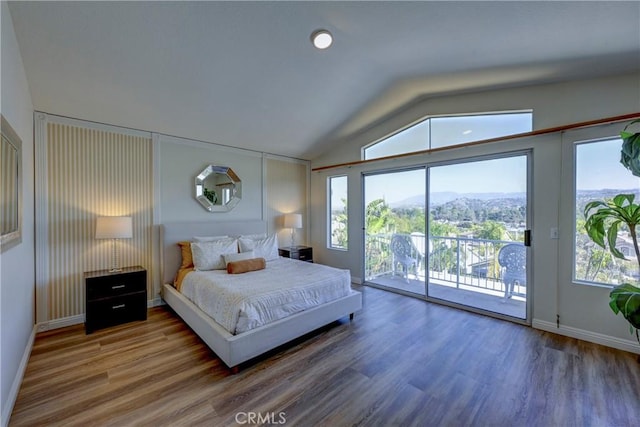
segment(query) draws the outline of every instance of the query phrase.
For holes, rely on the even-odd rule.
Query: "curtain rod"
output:
[[[347,167],[387,160],[416,156],[449,150],[463,148],[514,139],[547,134],[581,128],[624,121],[637,118],[640,118],[640,112],[581,122],[523,133],[487,139],[451,146],[423,150],[399,154],[373,159],[354,161],[312,168],[313,172],[342,167]]]

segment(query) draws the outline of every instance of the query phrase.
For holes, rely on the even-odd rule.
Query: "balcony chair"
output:
[[[425,257],[425,245],[426,237],[424,233],[416,232],[412,232],[410,236],[411,241],[413,246],[417,254],[418,259],[417,260],[417,271],[421,271],[422,264],[424,263]]]
[[[526,286],[526,249],[524,245],[512,243],[501,248],[498,254],[498,262],[501,267],[501,277],[505,287],[505,299],[510,298],[513,294],[515,285],[522,286]]]
[[[393,256],[393,274],[395,275],[398,264],[402,265],[403,269],[403,275],[407,283],[409,283],[408,275],[411,267],[415,269],[417,268],[417,259],[412,257],[412,244],[408,236],[399,234],[393,234],[390,245]]]
[[[425,234],[420,232],[411,232],[410,238],[414,248],[418,255],[417,268],[418,271],[426,270],[425,259],[426,261],[426,252],[427,248],[426,241],[427,240]],[[433,248],[433,244],[431,240],[429,240],[428,245],[428,252],[432,254]]]

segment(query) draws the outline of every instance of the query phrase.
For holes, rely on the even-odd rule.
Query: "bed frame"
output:
[[[181,262],[181,252],[176,242],[190,240],[195,236],[232,235],[263,233],[267,230],[265,221],[242,221],[240,222],[208,222],[168,223],[160,226],[161,255],[161,276],[163,280],[162,295],[163,299],[196,333],[216,354],[227,366],[237,371],[238,365],[318,328],[349,315],[353,319],[353,313],[362,308],[362,295],[355,290],[349,295],[237,335],[231,334],[175,289],[171,284]]]

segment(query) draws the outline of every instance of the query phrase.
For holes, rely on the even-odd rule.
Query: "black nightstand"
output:
[[[279,255],[283,257],[300,260],[302,261],[313,262],[313,251],[312,247],[304,246],[294,246],[292,247],[287,247],[279,248]]]
[[[137,320],[147,320],[147,294],[146,283],[147,271],[139,266],[123,268],[121,272],[111,272],[107,270],[103,270],[84,273],[85,285],[85,297],[86,307],[85,330],[88,335],[97,329]]]

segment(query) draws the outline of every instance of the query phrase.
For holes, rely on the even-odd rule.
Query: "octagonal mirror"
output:
[[[241,199],[241,180],[230,167],[209,165],[195,178],[195,192],[196,198],[208,212],[225,212],[231,210]]]

